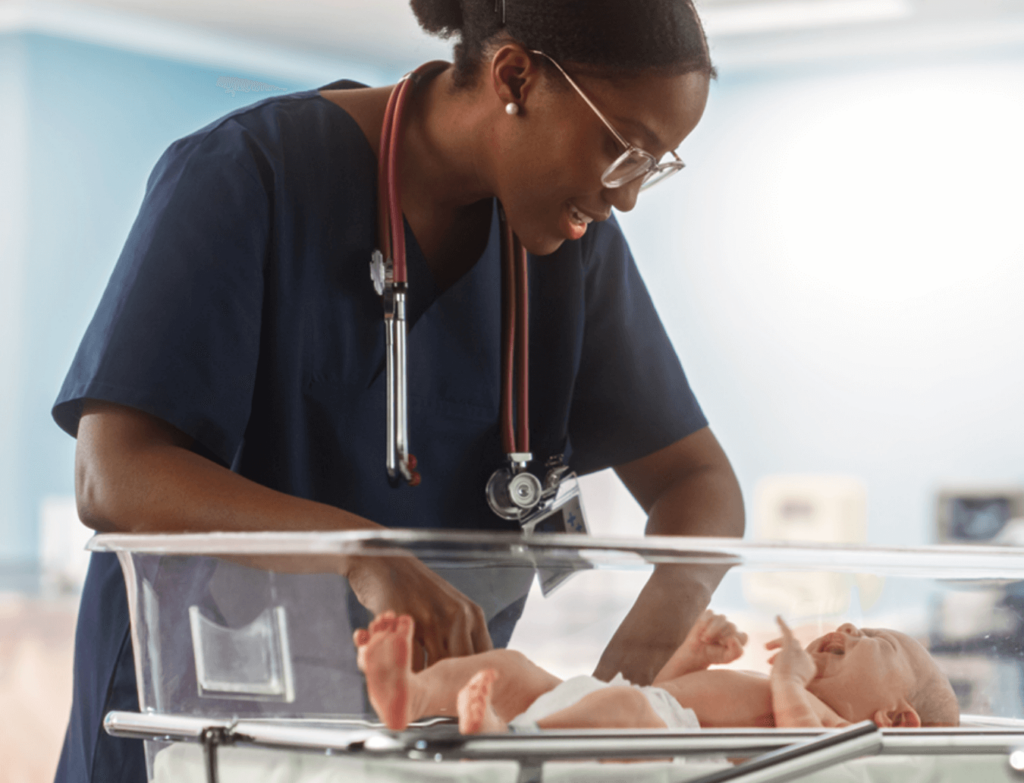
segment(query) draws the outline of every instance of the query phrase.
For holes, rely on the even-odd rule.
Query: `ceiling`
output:
[[[16,26],[19,18],[26,27],[60,28],[67,36],[88,25],[83,21],[117,17],[166,24],[214,43],[212,37],[274,47],[306,56],[373,62],[396,69],[449,54],[450,44],[428,36],[420,30],[406,0],[59,0],[0,0],[0,28]],[[750,65],[782,59],[796,60],[876,49],[897,50],[953,45],[990,46],[994,44],[1024,46],[1024,0],[697,0],[718,65]]]

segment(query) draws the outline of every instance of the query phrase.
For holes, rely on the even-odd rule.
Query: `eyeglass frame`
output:
[[[554,65],[620,144],[625,147],[625,151],[602,172],[601,181],[606,188],[614,189],[622,186],[640,177],[644,180],[639,190],[645,190],[663,181],[683,169],[685,164],[674,149],[669,152],[676,159],[661,163],[649,152],[632,144],[623,137],[558,62],[548,55],[538,50],[527,50],[531,53],[539,55]],[[608,175],[633,153],[637,153],[648,161],[647,169],[627,179],[613,180]]]

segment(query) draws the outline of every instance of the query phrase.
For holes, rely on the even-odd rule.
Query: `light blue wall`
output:
[[[24,314],[28,305],[25,295],[26,258],[28,242],[27,219],[28,156],[27,47],[22,39],[10,36],[0,36],[0,560],[31,551],[21,543],[31,535],[28,528],[28,500],[22,490],[22,470],[19,445],[24,441],[23,393],[25,334]]]
[[[0,95],[4,113],[0,125],[0,206],[4,214],[4,237],[0,246],[0,290],[0,506],[0,560],[36,560],[39,501],[48,495],[72,495],[74,441],[55,426],[48,412],[106,283],[140,203],[149,171],[169,143],[226,113],[267,96],[268,92],[230,93],[216,83],[221,76],[250,80],[289,91],[312,88],[350,74],[342,63],[318,80],[302,83],[264,73],[209,68],[34,33],[0,36]],[[25,162],[23,177],[17,174],[17,164]],[[358,68],[360,77],[373,69]]]

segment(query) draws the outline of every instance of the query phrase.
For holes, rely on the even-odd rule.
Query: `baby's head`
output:
[[[806,648],[818,667],[817,675],[807,686],[808,690],[844,719],[853,722],[872,718],[879,726],[958,726],[959,710],[957,700],[948,680],[922,645],[903,633],[885,629],[860,629],[850,624],[843,624],[834,632],[816,639]]]

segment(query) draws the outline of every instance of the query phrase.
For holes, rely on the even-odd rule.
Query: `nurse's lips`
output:
[[[588,214],[583,212],[574,204],[569,201],[565,214],[564,212],[563,230],[568,237],[573,240],[581,238],[586,232],[588,226],[595,218]]]

